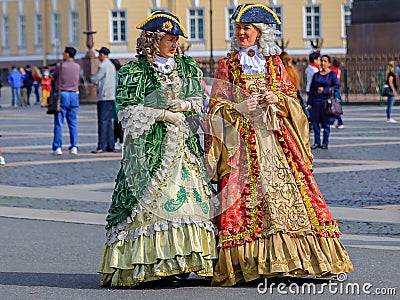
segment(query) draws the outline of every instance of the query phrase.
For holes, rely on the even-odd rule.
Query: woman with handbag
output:
[[[395,72],[395,63],[394,61],[390,61],[387,67],[386,78],[386,84],[389,88],[389,92],[386,94],[387,98],[387,107],[386,111],[387,121],[389,123],[397,123],[396,119],[391,118],[391,111],[394,104],[394,100],[396,95],[397,88],[397,84]]]
[[[310,113],[310,119],[312,123],[312,127],[314,130],[314,144],[310,147],[314,149],[320,148],[328,150],[331,120],[332,116],[327,114],[326,109],[329,100],[332,94],[335,94],[339,89],[340,85],[336,73],[331,70],[331,58],[328,54],[321,57],[321,70],[314,74],[310,89],[310,97],[307,102]],[[321,126],[323,129],[323,141],[322,146],[320,136]]]

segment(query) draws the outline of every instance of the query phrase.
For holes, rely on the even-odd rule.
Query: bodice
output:
[[[178,71],[176,68],[171,72],[166,74],[159,72],[158,75],[161,85],[161,87],[165,97],[167,106],[169,101],[179,98],[180,95],[182,91],[182,81],[179,76]]]
[[[244,79],[246,86],[246,90],[251,94],[262,94],[268,90],[269,90],[268,82],[266,78],[266,74],[246,75],[243,74],[242,77]]]

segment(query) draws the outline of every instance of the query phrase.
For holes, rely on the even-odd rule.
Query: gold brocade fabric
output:
[[[296,235],[291,235],[283,233],[279,233],[271,235],[267,238],[259,238],[255,241],[232,247],[220,248],[218,253],[219,257],[215,269],[214,276],[212,282],[212,286],[231,286],[243,281],[250,281],[262,277],[285,276],[303,276],[316,275],[324,277],[330,277],[341,272],[347,273],[353,271],[353,266],[345,249],[338,238],[333,238],[317,237],[309,232]]]
[[[211,132],[214,137],[207,155],[212,177],[215,182],[223,183],[222,207],[227,208],[221,215],[218,225],[219,233],[218,260],[214,270],[212,286],[231,286],[243,281],[250,281],[261,277],[284,276],[324,276],[331,277],[341,272],[353,272],[353,266],[346,250],[338,238],[340,232],[329,214],[313,216],[318,224],[318,231],[312,221],[312,214],[320,211],[315,207],[307,206],[307,202],[313,197],[320,200],[320,205],[328,210],[310,171],[313,157],[310,148],[308,123],[297,100],[286,95],[278,94],[279,102],[275,104],[276,112],[273,116],[273,110],[267,110],[267,116],[258,113],[248,116],[239,114],[225,98],[229,99],[229,90],[223,89],[212,105],[209,114]],[[240,151],[247,151],[240,139],[240,133],[248,119],[255,132],[255,148],[257,155],[257,163],[260,169],[257,184],[261,189],[261,193],[257,197],[257,214],[252,215],[244,213],[245,218],[251,218],[252,224],[258,215],[261,223],[259,231],[252,236],[239,231],[235,216],[244,210],[237,203],[244,202],[241,193],[233,183],[235,178],[241,178],[237,171],[244,172],[238,166]],[[262,93],[266,89],[271,90],[265,74],[255,75],[240,75],[245,85],[244,89],[252,94]],[[288,154],[292,149],[283,148],[282,143],[290,144],[298,152]],[[284,128],[278,129],[270,122],[274,122]],[[299,169],[300,164],[308,171],[304,173]],[[304,176],[310,177],[308,184],[303,180]],[[294,155],[302,156],[300,162]],[[286,140],[288,133],[292,138]]]
[[[260,174],[262,190],[262,194],[264,198],[261,202],[261,208],[264,213],[263,224],[264,230],[260,233],[266,233],[280,231],[289,232],[307,231],[311,231],[311,225],[308,219],[306,209],[303,203],[302,197],[291,172],[282,148],[280,146],[276,136],[269,126],[266,126],[265,122],[269,122],[277,116],[270,116],[265,120],[258,118],[253,118],[253,125],[257,135],[256,144],[260,169]],[[243,76],[246,81],[246,86],[255,93],[259,93],[263,89],[267,89],[265,76],[260,77],[254,76]]]

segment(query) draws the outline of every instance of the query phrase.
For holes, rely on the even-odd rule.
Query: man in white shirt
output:
[[[313,76],[316,72],[319,72],[320,68],[320,53],[318,52],[312,52],[309,56],[309,64],[305,70],[306,80],[306,92],[308,96],[309,99],[310,97],[310,88]]]

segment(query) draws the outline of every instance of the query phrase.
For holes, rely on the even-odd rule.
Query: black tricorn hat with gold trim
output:
[[[174,35],[180,35],[186,38],[188,37],[186,32],[184,28],[180,22],[179,18],[171,13],[164,11],[155,11],[150,15],[142,22],[136,26],[137,29],[154,32],[163,32]]]
[[[235,22],[252,23],[278,24],[281,24],[280,20],[273,10],[266,6],[261,4],[242,4],[237,7],[232,16],[232,18]]]

